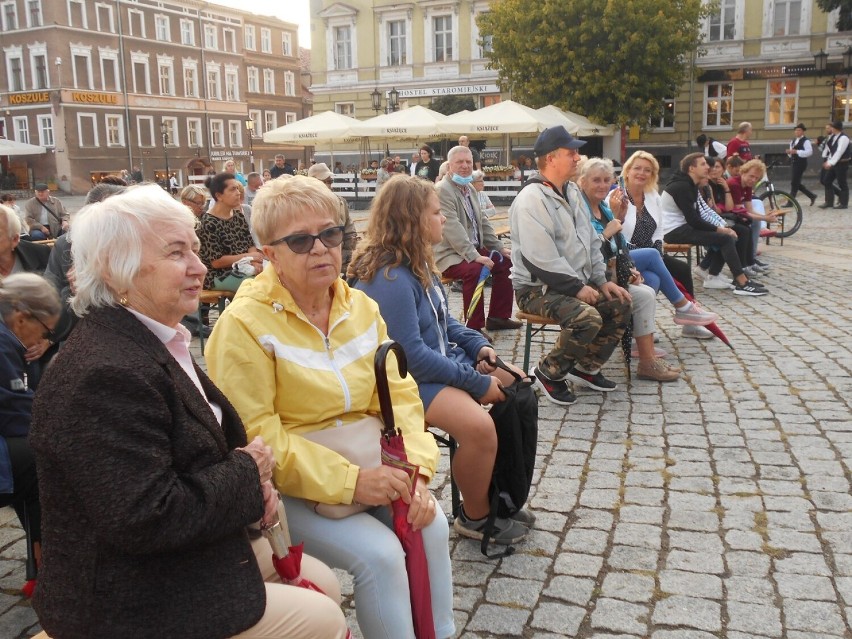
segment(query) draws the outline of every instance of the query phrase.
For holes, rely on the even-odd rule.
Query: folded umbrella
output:
[[[273,553],[273,564],[283,583],[317,591],[323,592],[317,585],[301,576],[301,562],[303,554],[304,543],[292,547],[284,506],[279,499],[278,508],[278,521],[271,525],[262,529],[262,534],[270,543]]]
[[[483,266],[480,273],[477,284],[474,290],[469,304],[465,314],[465,319],[469,318],[473,313],[482,298],[484,289],[485,283],[491,271],[487,266]],[[488,256],[493,262],[502,262],[503,256],[498,250],[492,250]]]
[[[409,505],[399,498],[392,501],[393,521],[394,530],[405,552],[414,630],[416,639],[435,639],[435,634],[428,567],[421,531],[413,529],[408,522]],[[387,352],[393,350],[396,355],[400,377],[406,377],[407,365],[403,348],[396,342],[385,342],[379,348],[375,356],[374,365],[382,419],[385,426],[381,436],[382,458],[383,464],[404,470],[409,476],[411,488],[410,496],[413,498],[419,467],[408,462],[401,431],[395,425],[386,367]]]
[[[727,337],[717,325],[715,322],[705,325],[705,327],[721,341],[733,350],[734,348]],[[677,279],[674,279],[675,284],[689,302],[695,302],[694,298]]]

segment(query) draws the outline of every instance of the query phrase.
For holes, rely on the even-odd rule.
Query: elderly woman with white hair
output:
[[[43,563],[34,602],[42,627],[52,636],[72,639],[98,636],[211,638],[240,637],[345,637],[345,621],[336,602],[319,593],[281,584],[274,574],[269,546],[263,539],[250,542],[247,526],[260,520],[271,524],[279,499],[271,483],[272,451],[258,438],[248,444],[241,421],[230,403],[195,364],[188,350],[189,336],[179,320],[197,307],[205,269],[199,258],[194,215],[155,185],[132,187],[78,213],[72,232],[77,287],[71,306],[82,319],[44,377],[34,404],[30,441],[36,457],[43,514]],[[304,567],[331,596],[340,596],[335,577],[327,568],[310,559]]]
[[[471,184],[478,195],[481,212],[488,217],[490,217],[494,215],[496,211],[495,205],[491,202],[490,198],[484,189],[485,185],[484,174],[483,170],[474,170],[472,174],[473,180]]]
[[[215,326],[205,353],[211,377],[233,400],[250,436],[260,435],[273,446],[275,460],[274,483],[284,497],[292,538],[304,542],[307,551],[334,567],[353,574],[357,620],[364,636],[370,639],[414,639],[405,551],[393,530],[389,505],[399,498],[410,505],[408,523],[422,531],[430,582],[436,637],[454,637],[451,566],[448,548],[448,526],[427,486],[435,472],[439,453],[432,435],[424,430],[424,409],[412,376],[401,378],[393,365],[387,367],[396,426],[403,432],[408,460],[420,468],[413,480],[404,470],[384,465],[364,468],[343,454],[340,447],[381,411],[373,360],[378,346],[389,337],[377,304],[361,291],[351,289],[340,276],[344,227],[339,219],[336,196],[315,178],[283,176],[264,186],[254,201],[254,226],[269,262],[261,274],[244,284]],[[378,455],[379,430],[372,432],[373,451]]]

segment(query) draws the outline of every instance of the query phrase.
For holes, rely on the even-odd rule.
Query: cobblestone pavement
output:
[[[536,527],[512,556],[498,560],[483,559],[476,544],[451,534],[458,636],[474,639],[517,637],[544,639],[549,637],[687,639],[814,639],[852,636],[852,498],[850,494],[852,359],[852,308],[846,290],[852,259],[851,213],[807,209],[803,229],[781,247],[777,240],[762,249],[775,268],[763,281],[773,293],[765,298],[740,298],[726,291],[697,291],[702,304],[723,316],[719,323],[735,347],[733,351],[720,342],[683,338],[671,319],[671,307],[660,297],[658,321],[660,344],[686,370],[682,380],[665,385],[627,378],[618,352],[604,370],[620,387],[608,396],[581,388],[578,403],[566,410],[541,399],[537,467],[530,507],[538,516]],[[38,631],[36,616],[17,590],[23,582],[23,539],[9,508],[0,510],[0,637],[28,637]],[[521,363],[523,354],[522,332],[497,332],[496,348],[503,357]],[[445,511],[449,511],[447,460],[444,453],[436,489]],[[343,578],[346,611],[359,638],[351,600],[351,582]],[[460,294],[451,294],[454,311],[460,312]],[[541,354],[542,343],[533,343],[533,358]]]

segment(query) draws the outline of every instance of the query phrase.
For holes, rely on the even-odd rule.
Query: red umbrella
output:
[[[705,327],[726,345],[733,350],[734,348],[728,339],[715,322],[705,325]],[[677,279],[674,279],[675,284],[689,302],[695,302],[694,298]]]
[[[431,591],[427,561],[421,531],[413,529],[407,520],[409,505],[399,498],[392,501],[393,526],[405,553],[415,637],[419,639],[435,639],[434,621],[432,614]],[[382,419],[385,426],[381,436],[382,456],[382,463],[406,471],[410,479],[412,497],[418,473],[418,466],[408,462],[402,434],[395,426],[386,368],[386,358],[389,351],[393,350],[396,355],[400,376],[405,377],[407,373],[407,364],[403,348],[396,342],[385,342],[379,348],[375,356],[374,365]]]

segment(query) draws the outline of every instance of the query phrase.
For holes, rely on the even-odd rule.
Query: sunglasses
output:
[[[36,320],[40,324],[41,324],[44,329],[42,337],[49,341],[53,341],[54,333],[53,329],[49,328],[42,320],[35,315],[31,314],[31,317]]]
[[[317,239],[327,248],[334,248],[338,246],[343,242],[344,236],[344,226],[335,226],[326,229],[316,235],[304,233],[290,235],[276,240],[270,243],[271,246],[275,246],[285,242],[289,249],[297,254],[305,254],[311,251]]]

